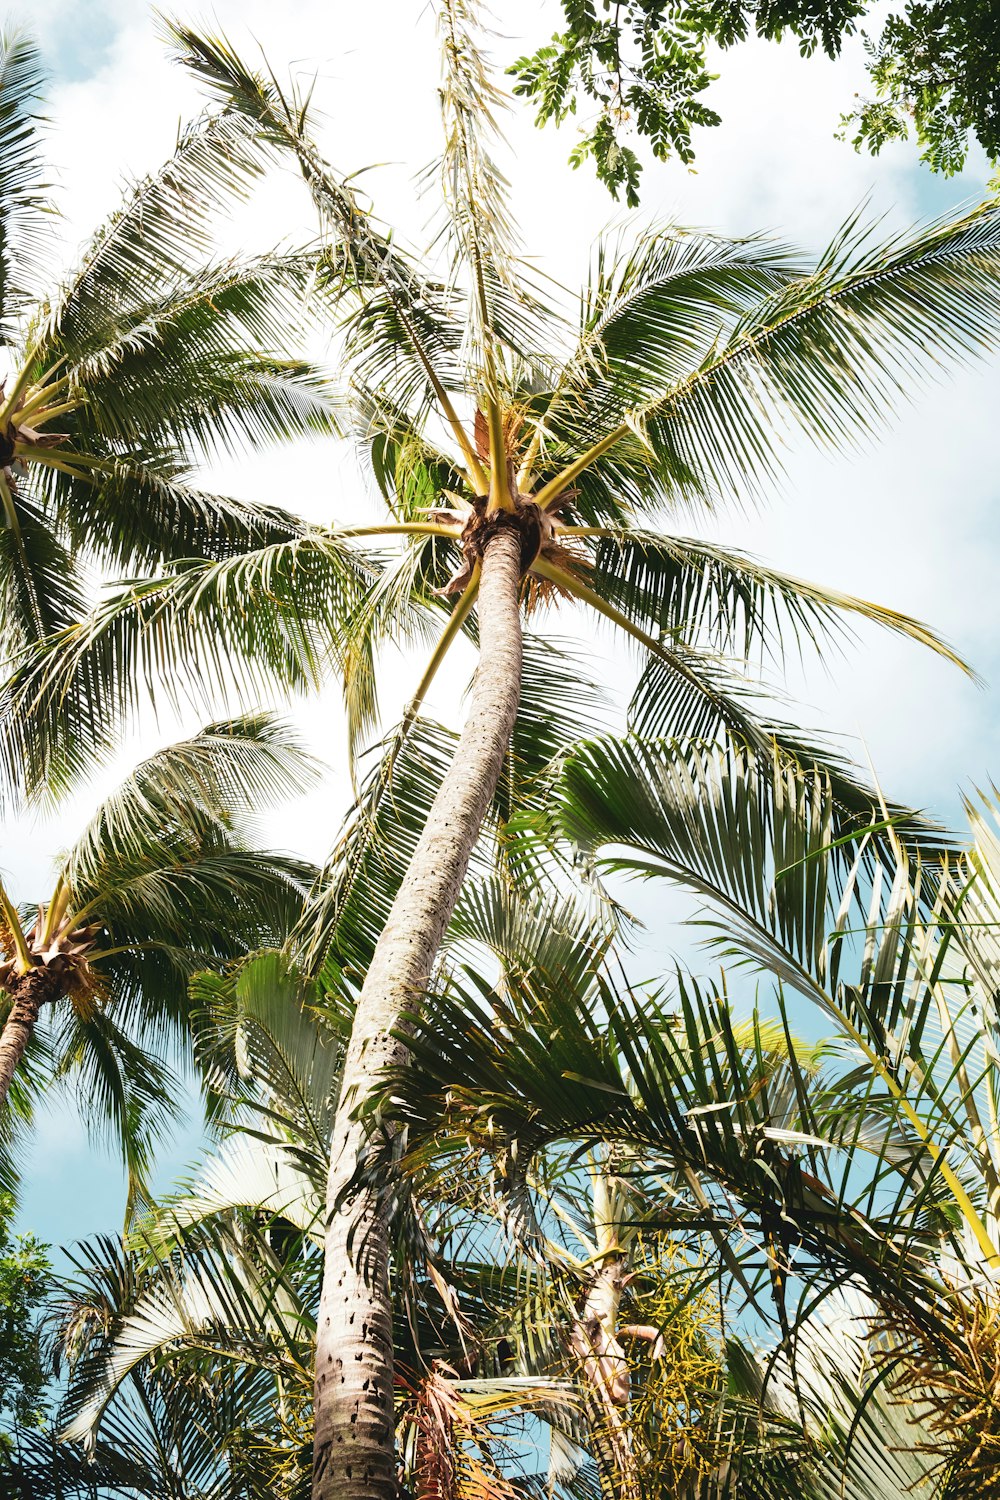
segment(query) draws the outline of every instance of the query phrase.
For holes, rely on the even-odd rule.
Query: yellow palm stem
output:
[[[539,454],[541,443],[541,421],[535,427],[530,443],[524,454],[517,476],[517,483],[520,493],[527,493],[531,484],[534,465]]]
[[[0,504],[7,527],[19,537],[20,533],[20,526],[10,486],[2,470],[0,470]]]
[[[487,489],[488,477],[479,460],[474,448],[446,392],[432,373],[431,376],[432,384],[443,413],[459,445],[466,464],[468,480],[471,488],[475,494],[482,494]]]
[[[48,450],[32,444],[15,443],[15,457],[56,469],[78,479],[90,480],[89,470],[100,467],[101,461],[95,457],[74,452],[72,457],[78,461],[78,466]]]
[[[455,438],[464,457],[467,469],[467,478],[474,493],[481,494],[486,492],[488,477],[480,462],[473,443],[470,439],[445,388],[432,365],[401,307],[394,301],[398,313],[411,335],[412,345],[427,375],[442,413]]]
[[[490,483],[488,512],[513,511],[514,503],[508,479],[508,464],[504,425],[504,414],[499,398],[489,393],[486,401],[490,451]]]
[[[23,975],[31,969],[32,963],[20,918],[3,885],[0,880],[0,911],[14,947],[14,963],[18,974]]]
[[[565,525],[555,522],[556,530],[559,534],[576,537],[617,537],[622,535],[622,531],[606,527]]]
[[[577,597],[656,654],[662,655],[666,652],[662,643],[629,620],[627,616],[605,600],[572,574],[538,556],[532,564],[532,571]]]
[[[66,375],[58,379],[43,379],[33,388],[17,414],[19,421],[30,421],[45,405],[49,401],[69,384],[70,376]],[[76,400],[68,410],[81,404],[81,400]]]
[[[546,483],[532,498],[537,505],[543,510],[550,508],[586,469],[606,453],[632,430],[627,424],[622,424],[589,448],[554,478]]]
[[[410,535],[443,536],[455,539],[461,538],[462,528],[456,524],[423,522],[390,523],[358,527],[331,528],[331,533],[335,538],[386,535]]]
[[[57,929],[64,919],[70,899],[70,890],[64,878],[60,875],[52,897],[47,908],[42,931],[42,940],[43,946],[47,946],[52,941]]]
[[[477,562],[469,583],[457,602],[414,693],[406,707],[403,722],[404,732],[414,720],[445,656],[460,632],[474,605],[479,590],[480,566]]]
[[[73,399],[48,407],[40,404],[31,408],[23,407],[18,413],[18,422],[22,425],[29,423],[33,426],[53,420],[63,415],[77,410],[81,404],[80,400]]]
[[[0,432],[5,428],[21,398],[31,381],[31,376],[34,353],[33,349],[26,356],[23,364],[10,391],[6,393],[0,406]]]

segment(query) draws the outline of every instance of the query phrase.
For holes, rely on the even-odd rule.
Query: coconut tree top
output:
[[[149,572],[168,558],[220,556],[295,533],[296,522],[278,508],[255,509],[197,487],[195,467],[206,454],[231,452],[327,426],[328,412],[318,371],[287,353],[310,272],[308,257],[283,254],[227,258],[214,249],[220,216],[245,197],[264,165],[249,122],[233,108],[210,111],[182,131],[173,154],[159,171],[126,187],[120,207],[95,232],[67,272],[57,270],[62,246],[56,210],[48,197],[42,104],[45,75],[36,46],[23,33],[0,34],[0,509],[1,651],[6,658],[68,624],[86,607],[88,569]]]
[[[398,1062],[508,758],[525,686],[521,617],[543,605],[582,602],[641,648],[646,661],[632,705],[633,725],[686,744],[723,742],[753,757],[815,768],[819,754],[756,707],[746,667],[789,637],[822,640],[839,617],[864,616],[950,655],[925,626],[876,605],[790,578],[673,530],[685,508],[750,498],[774,477],[784,436],[796,426],[833,449],[869,431],[916,376],[994,346],[1000,329],[1000,212],[990,203],[956,221],[884,242],[851,221],[816,262],[759,239],[729,241],[667,229],[599,250],[576,317],[567,316],[519,256],[494,147],[499,98],[461,0],[443,6],[445,145],[438,174],[444,219],[429,259],[407,253],[317,151],[309,132],[308,101],[244,65],[225,42],[174,29],[183,58],[265,146],[295,159],[317,206],[324,243],[323,292],[341,334],[345,415],[354,425],[386,503],[387,516],[263,543],[230,558],[192,560],[109,597],[90,618],[55,634],[26,660],[9,686],[2,753],[10,778],[37,788],[88,768],[149,688],[175,694],[182,678],[199,694],[311,686],[332,668],[344,683],[353,743],[364,744],[377,721],[376,665],[382,646],[437,633],[378,773],[375,811],[404,799],[408,845],[373,851],[378,819],[362,815],[304,926],[309,962],[340,950],[349,898],[380,915],[371,946],[354,945],[360,987],[332,1133],[323,1285],[317,1329],[313,1500],[395,1494],[390,1200],[355,1179],[385,1063]],[[421,739],[420,708],[440,664],[463,632],[477,636],[481,653],[467,721],[450,764],[436,775],[400,776],[402,759]],[[836,765],[826,775],[849,838],[864,839],[879,799]],[[547,701],[563,693],[556,654],[536,685],[534,722],[545,730]],[[548,644],[550,613],[534,629]],[[381,865],[369,889],[358,876]]]
[[[0,1019],[0,1137],[6,1146],[40,1090],[63,1078],[77,1087],[83,1117],[96,1133],[107,1130],[119,1141],[129,1174],[130,1202],[141,1194],[163,1125],[174,1117],[182,1090],[169,1065],[188,1038],[192,1009],[187,986],[192,973],[209,963],[219,968],[259,946],[283,942],[296,919],[315,869],[297,858],[257,848],[254,821],[262,806],[314,785],[318,768],[282,722],[262,714],[207,726],[188,739],[161,749],[140,763],[98,806],[83,831],[58,860],[49,894],[32,908],[18,910],[0,882]],[[13,1162],[0,1155],[0,1181],[12,1186]]]

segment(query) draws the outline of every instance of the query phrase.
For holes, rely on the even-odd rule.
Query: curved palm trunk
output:
[[[0,1104],[5,1103],[17,1068],[21,1061],[33,1034],[43,1004],[56,998],[60,988],[58,976],[44,966],[30,968],[27,973],[9,981],[6,986],[8,995],[12,1002],[11,1009],[0,1036]]]
[[[378,1213],[374,1193],[365,1189],[338,1208],[351,1182],[365,1138],[365,1125],[351,1116],[385,1066],[405,1059],[405,1048],[390,1035],[404,1012],[413,1010],[428,979],[498,779],[517,714],[521,677],[520,579],[521,545],[519,530],[500,519],[484,549],[479,597],[480,657],[467,718],[453,762],[438,793],[370,965],[360,997],[344,1070],[331,1150],[324,1274],[317,1332],[313,1500],[392,1500],[396,1493],[394,1438],[392,1315],[389,1280],[389,1226]]]

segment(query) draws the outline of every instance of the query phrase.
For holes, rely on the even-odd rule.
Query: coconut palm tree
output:
[[[223,1137],[189,1182],[138,1220],[125,1247],[100,1238],[87,1245],[53,1315],[72,1367],[62,1417],[64,1443],[84,1442],[107,1473],[124,1470],[122,1492],[184,1497],[277,1495],[287,1500],[308,1492],[311,1473],[311,1371],[323,1243],[323,1203],[329,1138],[347,1029],[316,984],[295,973],[277,951],[252,956],[225,974],[199,974],[192,991],[201,1008],[196,1051],[213,1097],[213,1123]],[[433,1370],[431,1350],[461,1358],[473,1359],[488,1309],[476,1308],[470,1286],[462,1286],[463,1313],[449,1300],[443,1279],[418,1257],[411,1269],[412,1301],[396,1326],[410,1478],[420,1493],[430,1490],[435,1463],[452,1473],[456,1484],[441,1495],[491,1494],[513,1500],[497,1464],[449,1444],[446,1429],[469,1427],[488,1448],[490,1424],[553,1393],[554,1382],[536,1378],[445,1378]],[[143,1436],[151,1413],[160,1412],[186,1432],[177,1461],[138,1477],[123,1461],[149,1448]],[[134,1406],[138,1389],[151,1393],[146,1421]],[[477,1475],[496,1487],[476,1490]],[[423,1365],[414,1338],[423,1342]]]
[[[547,1493],[564,1500],[677,1493],[708,1500],[769,1495],[878,1500],[904,1485],[937,1496],[931,1430],[879,1388],[880,1358],[859,1300],[802,1323],[794,1352],[754,1351],[721,1336],[717,1257],[697,1253],[707,1227],[676,1213],[682,1180],[631,1148],[598,1148],[584,1172],[575,1145],[543,1162],[534,1146],[523,1193],[502,1201],[511,1177],[503,1119],[448,1133],[484,1085],[483,1035],[472,1012],[469,1091],[456,1090],[437,1156],[422,1135],[411,1154],[424,1237],[410,1249],[414,1266],[430,1253],[435,1269],[395,1322],[403,1481],[409,1492],[456,1500]],[[85,1441],[110,1493],[193,1500],[306,1494],[311,1449],[310,1366],[322,1244],[326,1141],[348,1028],[317,989],[275,953],[254,956],[227,975],[205,974],[195,984],[203,1006],[198,1048],[226,1136],[189,1187],[163,1201],[137,1226],[127,1253],[108,1241],[89,1244],[58,1311],[62,1339],[72,1359],[60,1477],[75,1477],[73,1442]],[[453,941],[494,934],[506,971],[496,997],[519,1061],[527,1050],[519,1020],[558,991],[586,1015],[608,953],[591,924],[563,900],[524,902],[493,887],[470,889]],[[733,1091],[764,1092],[772,1133],[791,1140],[798,1090],[817,1086],[825,1048],[795,1046],[796,1072],[781,1024],[756,1021],[700,1041],[724,1073],[731,1042],[739,1055]],[[504,1419],[520,1412],[531,1416],[536,1446],[552,1432],[548,1472],[528,1476],[531,1458],[490,1460]],[[42,1495],[53,1463],[43,1445],[28,1443],[15,1473]],[[490,1141],[492,1173],[455,1170],[455,1151]],[[440,999],[446,1050],[470,1016]],[[164,1466],[147,1429],[156,1422],[172,1459]],[[504,1049],[494,1019],[489,1040],[497,1059]],[[711,1193],[712,1152],[703,1164]]]
[[[416,1169],[424,1170],[446,1143],[466,1158],[478,1148],[508,1165],[514,1202],[537,1157],[553,1140],[617,1140],[683,1178],[680,1193],[661,1198],[661,1217],[681,1229],[694,1220],[717,1236],[727,1272],[748,1300],[770,1285],[788,1350],[819,1301],[848,1278],[872,1297],[882,1332],[870,1347],[871,1375],[918,1412],[928,1480],[948,1495],[995,1494],[998,1437],[992,1393],[1000,1366],[998,1301],[996,932],[1000,926],[1000,811],[994,799],[971,802],[967,850],[923,859],[894,835],[890,811],[844,838],[828,779],[795,771],[779,758],[769,774],[744,753],[608,739],[579,747],[555,771],[537,836],[562,832],[587,865],[681,883],[705,898],[708,929],[732,968],[749,967],[820,1008],[841,1034],[839,1065],[819,1089],[789,1053],[785,1076],[762,1080],[742,1058],[722,984],[710,991],[682,977],[664,998],[607,985],[597,1006],[581,1007],[548,975],[517,1013],[505,990],[502,1031],[488,1002],[470,988],[432,1002],[409,1069],[391,1080],[389,1114],[407,1127]],[[750,1058],[767,1053],[766,1032],[758,1020]],[[770,1002],[787,1030],[781,989]]]
[[[631,708],[635,725],[666,718],[674,736],[747,745],[768,756],[776,743],[810,766],[822,758],[755,708],[742,671],[759,648],[774,649],[780,634],[821,638],[838,617],[859,615],[943,650],[927,629],[896,613],[784,575],[675,530],[681,511],[751,497],[775,476],[780,433],[790,424],[833,447],[873,428],[915,374],[993,346],[997,334],[1000,215],[992,204],[915,234],[882,240],[852,220],[815,262],[760,239],[731,241],[669,229],[603,244],[576,318],[562,315],[516,255],[502,177],[492,157],[493,118],[501,105],[460,0],[445,4],[445,148],[440,176],[447,218],[441,271],[404,251],[311,143],[306,101],[245,66],[226,43],[174,29],[184,60],[273,147],[293,153],[316,203],[327,247],[324,286],[341,322],[349,408],[390,515],[258,548],[233,560],[193,564],[108,599],[87,622],[56,634],[11,683],[3,753],[8,775],[41,783],[59,775],[67,704],[74,724],[76,765],[103,747],[168,657],[175,669],[248,688],[317,682],[332,665],[343,676],[355,742],[377,721],[374,664],[381,643],[420,635],[448,611],[439,639],[384,756],[375,803],[392,799],[401,757],[420,735],[419,708],[451,645],[473,633],[481,649],[466,724],[449,766],[408,781],[412,857],[364,861],[364,834],[336,852],[333,889],[321,890],[301,944],[317,963],[342,928],[343,898],[359,868],[380,865],[373,902],[387,917],[366,962],[330,1157],[326,1275],[316,1366],[316,1497],[391,1496],[394,1476],[388,1227],[354,1177],[371,1128],[363,1112],[375,1078],[404,1052],[398,1025],[426,981],[508,756],[522,682],[522,614],[579,602],[641,649],[646,661]],[[873,798],[847,781],[842,804],[870,810]],[[404,549],[387,562],[367,549],[382,537]],[[567,691],[553,655],[552,695]]]
[[[251,259],[212,256],[218,214],[241,200],[263,166],[253,127],[236,108],[216,110],[182,131],[173,155],[157,173],[134,183],[67,272],[57,269],[62,248],[58,217],[47,198],[40,100],[45,81],[38,51],[26,35],[0,35],[0,569],[0,652],[7,660],[78,617],[88,604],[88,569],[147,574],[167,559],[222,556],[296,533],[295,519],[278,507],[251,507],[197,488],[192,473],[202,456],[328,429],[328,406],[317,370],[285,355],[311,268],[305,255],[270,254]],[[75,742],[68,731],[61,750],[71,764]]]
[[[25,916],[0,884],[3,947],[0,1046],[0,1111],[9,1114],[8,1095],[19,1086],[21,1096],[67,1074],[76,1082],[93,1125],[108,1119],[121,1140],[130,1179],[130,1202],[142,1192],[157,1127],[181,1091],[162,1061],[164,1047],[187,1033],[190,1013],[186,988],[191,975],[208,964],[223,965],[255,947],[282,941],[294,923],[313,870],[301,860],[254,849],[252,819],[263,803],[313,785],[318,768],[280,721],[263,714],[213,725],[148,757],[103,801],[71,848],[59,859],[49,897]],[[32,1048],[42,1013],[51,1021]],[[35,1069],[23,1075],[35,1049]]]

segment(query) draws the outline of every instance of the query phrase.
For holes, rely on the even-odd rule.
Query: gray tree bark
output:
[[[56,998],[59,991],[59,977],[46,967],[38,966],[8,983],[8,996],[13,1003],[0,1036],[0,1104],[5,1103],[17,1068],[23,1057],[37,1024],[41,1005]]]
[[[374,954],[360,996],[345,1064],[333,1136],[327,1195],[325,1264],[318,1323],[315,1382],[313,1500],[394,1500],[396,1493],[394,1427],[392,1312],[389,1278],[389,1227],[380,1217],[374,1192],[365,1189],[344,1200],[366,1140],[366,1125],[351,1117],[384,1067],[405,1060],[405,1047],[391,1035],[403,1014],[417,1009],[503,766],[518,710],[522,660],[519,598],[521,550],[519,530],[501,520],[484,548],[478,605],[480,656],[468,714],[452,764],[440,788]]]

